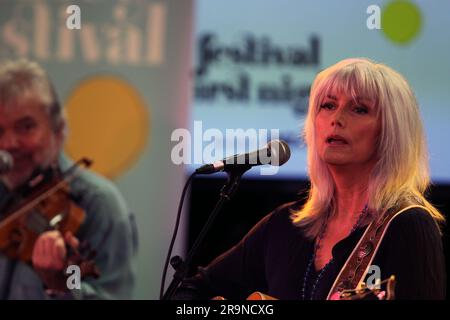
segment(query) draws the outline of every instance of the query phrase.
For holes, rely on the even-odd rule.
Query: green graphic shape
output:
[[[388,39],[395,43],[404,45],[409,43],[416,38],[420,31],[423,23],[421,13],[418,7],[412,2],[404,0],[397,0],[389,3],[383,9],[381,16],[382,31]]]

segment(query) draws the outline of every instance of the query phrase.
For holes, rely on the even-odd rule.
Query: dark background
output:
[[[261,218],[283,203],[306,199],[309,182],[304,180],[279,180],[243,179],[237,192],[232,200],[226,204],[209,231],[191,266],[191,274],[198,265],[205,265],[238,242]],[[190,249],[201,230],[219,197],[221,186],[227,181],[225,176],[218,178],[204,176],[193,178],[187,212],[189,213],[188,224],[188,245]],[[450,209],[450,185],[435,185],[430,187],[427,198],[434,205],[449,219]],[[448,227],[444,226],[444,248],[446,257],[447,275],[449,274],[449,262]],[[449,288],[449,281],[447,276],[447,288]]]

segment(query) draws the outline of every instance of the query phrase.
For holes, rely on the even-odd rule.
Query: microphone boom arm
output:
[[[162,298],[162,300],[170,300],[173,296],[179,286],[186,276],[193,258],[194,257],[218,214],[221,210],[224,204],[232,198],[238,188],[243,174],[252,167],[243,165],[234,170],[227,172],[228,176],[228,180],[222,188],[220,193],[220,197],[207,221],[189,252],[185,261],[183,261],[181,257],[177,256],[172,257],[170,264],[174,267],[175,271],[172,281]]]

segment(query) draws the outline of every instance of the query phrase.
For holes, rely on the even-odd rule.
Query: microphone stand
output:
[[[179,256],[175,256],[171,258],[170,263],[175,270],[175,273],[171,282],[167,290],[161,300],[170,300],[178,287],[187,275],[189,268],[191,262],[206,235],[213,223],[213,222],[225,203],[231,200],[239,185],[243,174],[252,167],[248,165],[243,165],[234,168],[231,170],[227,171],[228,176],[228,180],[222,188],[220,193],[220,197],[213,210],[191,249],[185,261]]]

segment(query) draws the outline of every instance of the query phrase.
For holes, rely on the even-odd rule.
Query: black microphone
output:
[[[0,150],[0,175],[7,173],[8,171],[12,169],[13,165],[13,159],[10,153],[6,151],[2,150]]]
[[[270,164],[276,166],[281,166],[289,160],[291,154],[289,146],[285,141],[279,140],[271,140],[264,148],[248,153],[235,155],[213,163],[204,165],[196,170],[195,173],[200,174],[209,174],[221,171],[228,172],[237,169],[249,168],[255,166]]]

